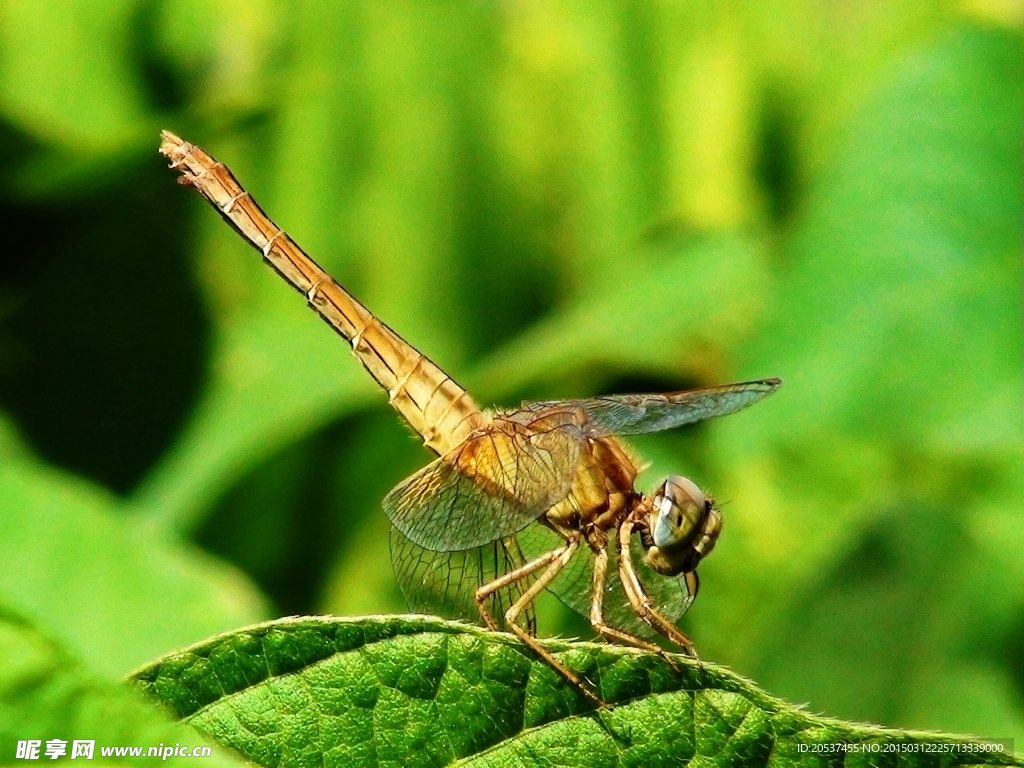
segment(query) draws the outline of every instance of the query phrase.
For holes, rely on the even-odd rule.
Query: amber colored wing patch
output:
[[[582,425],[586,417],[580,409],[563,407],[530,414],[525,419],[522,413],[494,416],[486,428],[472,435],[459,446],[410,477],[390,492],[383,502],[383,508],[395,528],[417,545],[430,550],[447,552],[471,549],[501,539],[523,528],[568,494],[574,472],[579,461],[584,437]]]

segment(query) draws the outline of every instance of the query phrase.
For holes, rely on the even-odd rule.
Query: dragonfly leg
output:
[[[506,624],[515,635],[556,671],[599,706],[606,707],[606,703],[576,674],[559,661],[528,632],[517,624],[518,617],[526,608],[566,566],[579,547],[580,539],[576,538],[485,585],[477,590],[476,597],[478,608],[486,623],[496,630],[496,623],[487,610],[484,602],[489,595],[544,568],[544,572],[536,580],[506,612],[504,616]]]
[[[563,664],[517,623],[518,616],[555,578],[565,567],[571,559],[579,545],[580,539],[576,538],[544,557],[550,559],[548,567],[505,614],[506,623],[514,634],[527,645],[553,669],[560,674],[599,707],[606,708],[610,706],[601,699],[591,686],[578,675]]]
[[[486,606],[486,600],[494,593],[519,581],[548,566],[563,554],[569,545],[567,544],[538,557],[478,588],[475,594],[475,600],[482,620],[487,628],[493,631],[501,631],[499,625]]]
[[[657,654],[663,658],[675,671],[679,671],[677,664],[666,651],[653,643],[607,625],[604,619],[604,595],[607,578],[608,555],[606,549],[601,547],[595,555],[593,570],[593,582],[590,621],[593,627],[601,637],[611,642],[615,642]]]
[[[683,648],[692,657],[699,660],[693,641],[674,624],[656,610],[640,582],[632,563],[630,548],[630,538],[633,527],[632,522],[627,518],[620,527],[619,575],[624,591],[631,606],[638,616],[659,633],[675,644]]]

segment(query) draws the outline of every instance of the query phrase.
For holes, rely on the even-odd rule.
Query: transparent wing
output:
[[[638,536],[633,536],[631,543],[632,560],[640,581],[656,609],[672,622],[676,622],[689,608],[696,596],[698,584],[696,574],[683,574],[672,577],[661,575],[649,568],[643,561],[643,550]],[[609,557],[604,605],[605,621],[609,626],[648,640],[661,639],[660,635],[632,611],[618,575],[618,554],[613,537],[608,548]],[[589,619],[590,614],[594,556],[589,547],[580,547],[573,559],[548,587],[566,606]],[[560,545],[561,538],[538,521],[518,534],[522,555],[528,560]]]
[[[581,427],[586,416],[579,409],[561,407],[541,413],[516,413],[493,418],[487,429],[473,435],[452,451],[428,465],[392,490],[383,501],[383,508],[394,526],[415,544],[430,550],[448,552],[472,549],[505,537],[523,528],[568,494],[573,474],[580,458],[584,435]]]
[[[749,382],[710,387],[673,393],[614,395],[579,400],[524,403],[523,411],[541,411],[557,406],[574,406],[582,409],[588,416],[588,424],[583,428],[589,436],[630,435],[661,431],[719,416],[732,414],[755,403],[776,391],[781,384],[781,380],[775,378]]]
[[[440,552],[419,547],[392,526],[390,540],[392,561],[396,578],[411,611],[436,614],[448,618],[460,619],[476,624],[481,623],[474,593],[479,587],[524,564],[525,560],[514,535],[466,551]],[[486,608],[504,630],[504,613],[518,600],[534,580],[531,576],[493,593],[487,600]],[[531,605],[520,615],[519,624],[532,633],[536,630],[533,606]]]

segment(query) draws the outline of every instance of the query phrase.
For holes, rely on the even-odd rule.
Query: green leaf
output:
[[[544,641],[544,646],[588,680],[611,707],[600,710],[513,637],[427,617],[399,616],[352,619],[319,617],[284,619],[226,634],[167,657],[139,671],[134,678],[144,691],[199,731],[240,753],[257,765],[434,766],[452,765],[541,766],[786,765],[824,761],[813,745],[846,744],[871,753],[847,756],[851,765],[878,759],[886,745],[901,745],[900,766],[972,764],[1022,765],[1008,754],[988,753],[939,757],[936,751],[967,740],[949,735],[896,731],[820,718],[772,697],[722,667],[676,656],[675,668],[659,656],[592,642]]]
[[[67,473],[44,466],[12,451],[0,466],[0,594],[0,601],[19,606],[44,628],[61,639],[92,667],[113,676],[122,675],[154,656],[238,624],[266,616],[262,600],[245,577],[190,546],[161,537],[152,527],[125,515],[111,495]]]
[[[136,692],[91,673],[61,647],[21,618],[0,605],[0,763],[14,762],[18,741],[40,740],[40,757],[45,758],[46,740],[67,740],[65,761],[70,757],[74,740],[94,740],[93,760],[105,764],[101,750],[106,747],[148,747],[181,745],[191,747],[211,744],[192,729],[174,722]],[[109,763],[149,766],[156,764],[155,758],[124,755],[111,759]],[[240,766],[241,762],[214,746],[216,765]],[[168,756],[167,765],[206,765],[202,759]]]

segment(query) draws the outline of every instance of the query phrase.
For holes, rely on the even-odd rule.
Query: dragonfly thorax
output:
[[[667,478],[652,497],[647,529],[640,532],[645,551],[645,560],[654,570],[665,575],[675,575],[695,570],[699,562],[711,552],[721,531],[721,516],[713,501],[695,484],[687,478],[673,475]]]

